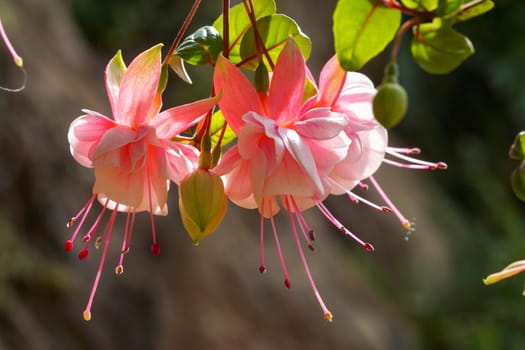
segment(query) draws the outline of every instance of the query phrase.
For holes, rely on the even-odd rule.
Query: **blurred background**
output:
[[[517,277],[486,288],[481,281],[485,276],[525,256],[525,206],[513,196],[508,178],[517,164],[506,156],[516,133],[525,128],[525,20],[525,2],[498,0],[494,11],[457,27],[473,41],[477,53],[450,76],[430,76],[419,69],[408,57],[408,37],[401,58],[401,81],[410,94],[409,115],[390,135],[392,146],[418,146],[424,159],[448,162],[447,171],[417,172],[383,166],[376,177],[405,214],[416,222],[416,231],[409,236],[392,215],[382,214],[342,197],[329,199],[326,204],[346,226],[377,248],[371,255],[331,228],[315,209],[306,213],[307,220],[316,231],[316,251],[306,255],[323,299],[334,314],[334,323],[325,322],[308,284],[285,217],[277,219],[293,288],[286,290],[273,242],[267,239],[268,274],[258,274],[258,212],[238,209],[232,205],[219,231],[194,248],[178,219],[176,191],[170,193],[170,215],[156,220],[162,252],[156,258],[149,254],[150,235],[148,216],[139,214],[130,254],[126,258],[124,275],[115,276],[123,220],[119,219],[89,323],[81,318],[101,254],[94,250],[86,261],[77,260],[78,245],[72,253],[66,253],[62,246],[71,233],[64,225],[89,198],[94,174],[76,163],[70,155],[66,136],[69,123],[86,108],[110,114],[103,82],[104,64],[121,48],[126,61],[160,41],[167,50],[191,6],[191,1],[169,0],[5,0],[0,3],[0,16],[12,41],[24,61],[28,77],[26,89],[20,93],[0,92],[0,349],[492,349],[525,349],[525,300],[521,295],[524,277]],[[315,75],[333,53],[331,17],[336,1],[277,1],[278,11],[292,16],[314,41],[310,64]],[[205,97],[211,84],[211,68],[189,69],[194,82],[190,87],[171,75],[165,107]],[[0,52],[0,85],[17,87],[24,78],[2,45]],[[220,14],[220,1],[204,0],[188,32],[210,23]],[[364,70],[378,84],[387,56],[377,57]]]

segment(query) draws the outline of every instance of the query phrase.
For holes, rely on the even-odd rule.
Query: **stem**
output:
[[[402,24],[398,31],[394,40],[390,57],[390,62],[396,62],[401,44],[402,37],[403,37],[407,30],[413,26],[423,22],[423,18],[419,17],[415,17],[409,20],[408,20]]]
[[[229,57],[229,25],[230,5],[230,1],[228,0],[223,0],[223,55],[227,60]]]
[[[395,0],[380,0],[381,2],[385,7],[395,9],[400,11],[404,14],[412,16],[425,17],[423,18],[431,19],[437,16],[436,11],[419,11],[407,8]]]
[[[167,65],[170,61],[173,54],[177,47],[180,43],[184,34],[186,31],[198,8],[201,2],[201,0],[195,0],[194,3],[180,29],[175,38],[165,59],[163,64]]]
[[[255,41],[259,63],[261,63],[262,59],[260,56],[261,54],[265,56],[273,72],[274,64],[263,41],[257,28],[253,0],[243,0],[244,5],[252,26],[254,30]]]

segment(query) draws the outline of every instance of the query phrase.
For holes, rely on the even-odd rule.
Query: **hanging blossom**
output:
[[[362,201],[384,212],[395,211],[408,229],[409,223],[393,205],[372,176],[383,162],[405,167],[436,169],[445,165],[424,162],[410,158],[402,153],[415,153],[418,149],[400,149],[387,147],[387,131],[375,121],[372,111],[372,101],[375,91],[372,82],[362,74],[344,72],[334,57],[323,67],[318,87],[306,66],[301,51],[294,42],[290,39],[279,56],[273,73],[268,92],[257,92],[240,70],[223,57],[219,57],[214,74],[214,85],[217,93],[222,90],[223,96],[219,104],[225,118],[238,137],[238,142],[226,152],[215,171],[223,176],[226,193],[231,201],[244,208],[257,209],[261,212],[260,233],[260,271],[265,272],[264,249],[264,221],[269,218],[285,280],[285,286],[291,287],[273,216],[283,207],[288,215],[293,235],[309,282],[326,319],[331,320],[332,316],[319,293],[308,267],[300,240],[301,235],[309,248],[313,251],[314,234],[302,214],[304,210],[314,206],[341,232],[351,237],[368,251],[373,251],[373,245],[363,241],[340,223],[322,202],[328,195],[347,193],[354,202]],[[355,186],[366,187],[363,179],[370,179],[389,206],[380,206],[366,200],[351,192]],[[306,78],[315,86],[316,94],[304,101]],[[416,164],[407,164],[385,159],[387,153]]]
[[[79,253],[79,259],[85,259],[93,242],[97,248],[104,242],[100,263],[84,315],[85,320],[91,319],[91,306],[101,275],[117,212],[127,213],[119,261],[115,270],[117,274],[123,273],[123,256],[129,249],[136,212],[149,211],[152,236],[151,252],[154,256],[160,253],[160,247],[157,241],[153,215],[168,215],[167,198],[170,179],[177,184],[197,167],[198,153],[194,147],[178,142],[171,142],[172,138],[196,123],[217,103],[217,97],[202,100],[161,111],[161,88],[159,84],[161,73],[161,45],[157,45],[137,56],[126,69],[120,51],[110,60],[105,71],[105,84],[112,111],[113,120],[95,111],[83,110],[84,114],[71,123],[68,135],[72,156],[82,165],[94,169],[96,180],[93,189],[93,194],[77,214],[68,223],[68,227],[72,227],[79,221],[71,237],[65,244],[65,250],[70,251],[86,220],[96,198],[102,205],[102,209],[81,240],[84,246]],[[94,238],[108,209],[113,211],[98,238]]]

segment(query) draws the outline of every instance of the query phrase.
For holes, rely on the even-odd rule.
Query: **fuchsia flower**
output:
[[[334,57],[323,67],[318,88],[306,66],[301,51],[290,38],[277,60],[268,92],[257,92],[240,70],[222,56],[218,59],[214,75],[215,93],[222,91],[223,96],[219,104],[225,118],[238,137],[238,143],[227,151],[215,171],[223,176],[227,196],[236,204],[245,208],[258,208],[261,214],[261,233],[260,271],[265,272],[264,253],[264,219],[269,217],[285,279],[286,287],[290,284],[273,217],[283,207],[288,215],[297,247],[309,281],[326,319],[331,320],[332,315],[325,305],[312,278],[300,243],[299,231],[304,238],[309,248],[313,250],[313,232],[302,215],[302,211],[316,205],[324,216],[342,232],[355,240],[367,250],[372,252],[373,246],[361,240],[346,228],[333,216],[322,202],[330,194],[347,193],[354,202],[360,200],[376,208],[386,212],[393,210],[408,228],[409,223],[393,205],[372,176],[384,160],[387,153],[415,163],[406,165],[389,161],[403,167],[425,168],[432,169],[445,166],[412,159],[400,153],[415,153],[416,149],[396,149],[387,147],[387,132],[374,118],[372,111],[372,100],[375,94],[375,89],[371,81],[362,74],[345,72]],[[362,181],[368,177],[390,207],[380,206],[363,199],[350,191],[357,185],[367,187]],[[314,84],[317,93],[304,101],[306,77]]]
[[[120,259],[115,272],[120,275],[123,271],[123,254],[128,251],[136,212],[147,211],[150,215],[153,242],[150,251],[155,255],[159,254],[160,248],[156,238],[153,215],[167,215],[167,196],[170,178],[177,184],[197,167],[198,151],[189,145],[170,141],[173,137],[195,124],[217,103],[218,97],[201,100],[160,112],[161,102],[159,83],[161,72],[161,45],[157,45],[136,57],[127,69],[124,63],[120,51],[108,63],[105,73],[106,88],[114,120],[99,113],[84,109],[86,114],[75,119],[71,124],[68,135],[72,155],[83,166],[94,168],[96,180],[93,189],[93,195],[75,217],[70,220],[68,227],[73,226],[76,221],[80,221],[71,238],[64,244],[67,251],[72,250],[74,241],[85,221],[96,197],[103,206],[102,210],[92,225],[83,236],[84,247],[79,254],[80,259],[86,258],[90,247],[106,209],[114,210],[96,242],[97,246],[105,241],[100,264],[84,316],[87,321],[91,318],[90,309],[100,277],[112,233],[117,211],[127,212],[127,219],[124,231]]]

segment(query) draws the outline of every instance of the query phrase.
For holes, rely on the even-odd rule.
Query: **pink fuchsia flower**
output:
[[[157,45],[137,56],[127,69],[124,63],[120,51],[108,63],[105,73],[106,88],[112,110],[113,120],[95,111],[83,110],[86,114],[75,119],[71,124],[68,135],[72,155],[82,166],[94,168],[96,180],[93,189],[93,195],[75,217],[70,220],[68,227],[73,226],[78,219],[80,221],[72,236],[65,244],[66,251],[72,250],[73,242],[81,230],[96,197],[103,206],[102,210],[92,225],[83,236],[84,247],[79,254],[80,259],[86,258],[106,209],[114,210],[95,243],[98,247],[104,240],[104,246],[99,267],[88,304],[84,313],[84,319],[89,320],[91,316],[90,309],[100,277],[112,233],[117,211],[126,212],[127,217],[119,262],[116,269],[117,275],[123,272],[123,254],[128,251],[136,212],[148,211],[150,215],[153,242],[150,251],[155,255],[159,254],[160,248],[156,238],[153,215],[167,215],[167,196],[170,179],[178,184],[183,178],[195,169],[198,157],[198,151],[189,145],[170,141],[173,137],[195,124],[217,103],[218,98],[210,98],[173,108],[160,112],[161,98],[159,83],[161,72],[161,45]]]
[[[329,177],[333,186],[330,194],[338,194],[347,193],[351,200],[355,202],[361,201],[375,208],[386,212],[393,211],[405,228],[410,230],[410,223],[390,199],[373,176],[383,162],[388,164],[403,168],[425,170],[446,169],[447,165],[442,162],[428,162],[408,156],[421,153],[418,148],[397,148],[388,146],[388,135],[386,129],[377,122],[374,116],[372,104],[376,91],[372,81],[361,73],[344,71],[334,55],[324,66],[320,74],[319,87],[315,86],[315,81],[310,73],[309,78],[318,92],[310,99],[311,107],[329,107],[334,111],[345,114],[350,120],[344,131],[352,141],[347,156],[344,161],[337,164]],[[369,187],[363,182],[366,178],[376,189],[388,206],[380,206],[370,202],[351,191],[357,184],[362,188]],[[340,225],[336,220],[333,224]],[[389,158],[385,158],[387,154]]]
[[[219,103],[223,115],[238,137],[238,143],[227,151],[216,170],[224,178],[226,193],[233,202],[244,208],[258,208],[261,214],[261,255],[260,272],[265,271],[264,254],[264,219],[269,217],[285,278],[285,283],[288,288],[290,283],[273,218],[282,205],[288,214],[296,243],[310,284],[326,318],[330,320],[332,316],[318,292],[307,265],[299,237],[300,232],[312,250],[312,232],[301,213],[316,204],[323,214],[343,232],[351,236],[369,251],[374,250],[371,245],[362,241],[341,225],[321,203],[332,192],[339,191],[331,178],[339,163],[354,160],[348,157],[353,141],[345,131],[351,121],[347,115],[333,109],[331,105],[316,105],[311,101],[303,104],[303,96],[308,72],[301,52],[293,40],[289,40],[280,55],[274,69],[268,93],[258,93],[239,69],[222,56],[217,61],[214,78],[216,93],[222,91],[223,97]],[[368,174],[369,168],[360,162],[362,175],[356,170],[351,181],[352,187]],[[349,186],[345,181],[341,186]],[[362,128],[369,128],[363,123]]]
[[[525,259],[520,261],[516,261],[512,263],[500,271],[492,274],[483,280],[484,285],[489,285],[498,282],[502,280],[513,276],[517,274],[525,271]],[[524,288],[523,295],[525,295],[525,286]]]

